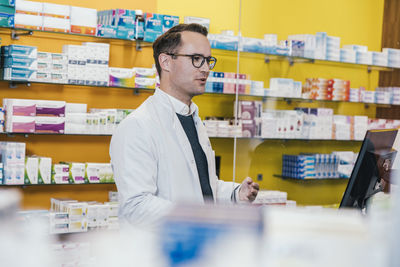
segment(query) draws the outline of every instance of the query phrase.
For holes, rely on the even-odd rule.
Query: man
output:
[[[198,115],[198,107],[191,101],[194,96],[204,93],[206,81],[210,71],[216,63],[216,59],[211,56],[211,50],[207,35],[207,28],[197,24],[182,24],[174,27],[158,38],[153,45],[153,54],[160,79],[160,88],[119,125],[111,140],[110,151],[111,161],[119,194],[120,208],[120,217],[132,223],[149,224],[156,223],[171,210],[173,204],[178,202],[201,204],[208,200],[218,203],[242,201],[253,201],[258,193],[259,186],[248,177],[241,185],[217,180],[215,168],[215,156],[213,151],[204,126]]]

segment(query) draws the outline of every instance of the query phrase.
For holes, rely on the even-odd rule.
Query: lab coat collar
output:
[[[162,90],[157,88],[155,94],[160,94],[168,97],[175,113],[186,116],[191,115],[198,112],[198,108],[196,104],[192,102],[190,106],[187,105],[181,101]]]

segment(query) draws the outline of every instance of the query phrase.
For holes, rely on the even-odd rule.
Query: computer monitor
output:
[[[359,154],[356,161],[346,189],[339,208],[349,207],[363,210],[366,206],[367,200],[373,195],[384,190],[385,185],[389,183],[390,170],[396,155],[396,151],[392,148],[397,135],[398,129],[392,130],[371,130],[367,132],[362,144]]]

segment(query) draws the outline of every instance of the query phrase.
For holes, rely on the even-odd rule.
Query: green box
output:
[[[0,13],[2,13],[10,15],[14,15],[15,13],[15,9],[14,7],[8,6],[0,5]],[[2,0],[0,0],[1,3]]]
[[[15,7],[15,0],[0,0],[0,5],[5,6]]]

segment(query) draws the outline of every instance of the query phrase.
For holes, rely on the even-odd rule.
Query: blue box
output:
[[[116,26],[106,25],[98,25],[97,32],[97,36],[101,37],[112,38],[117,38],[117,28]]]
[[[177,16],[163,15],[162,26],[162,32],[164,33],[170,29],[171,28],[179,24],[179,16]]]
[[[118,26],[116,32],[117,38],[131,40],[135,39],[135,29],[131,28],[129,28],[122,26]]]
[[[114,12],[112,24],[114,26],[123,26],[127,28],[134,29],[135,29],[136,12],[134,10],[120,9],[115,9]]]
[[[145,13],[144,37],[144,41],[150,42],[154,42],[163,32],[163,19],[164,15],[152,13]]]
[[[211,48],[216,49],[228,50],[232,50],[234,51],[238,49],[238,38],[237,36],[233,36],[214,34],[210,34],[209,33],[208,38],[210,42]]]
[[[0,13],[0,26],[5,27],[14,27],[14,14]]]

